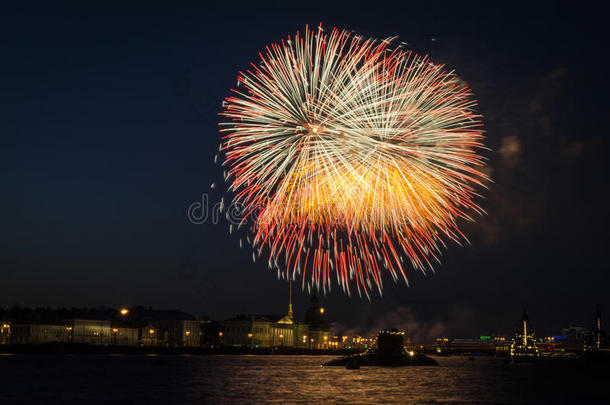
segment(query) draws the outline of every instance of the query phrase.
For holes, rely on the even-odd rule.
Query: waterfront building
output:
[[[158,329],[167,333],[167,346],[172,347],[198,347],[200,344],[200,322],[194,318],[192,319],[171,319],[161,320],[154,322],[155,325]]]
[[[140,330],[136,327],[134,327],[124,322],[118,321],[113,321],[111,325],[112,336],[110,344],[114,346],[136,346],[139,344],[139,340]]]
[[[222,324],[222,343],[226,346],[236,346],[262,348],[281,347],[316,349],[326,349],[330,348],[328,327],[324,319],[324,308],[320,307],[315,292],[312,297],[310,306],[306,312],[304,322],[295,322],[292,305],[291,284],[289,282],[289,303],[287,315],[282,316],[272,315],[239,315],[233,318],[225,320]]]
[[[69,321],[38,323],[21,323],[13,324],[11,328],[10,341],[13,344],[66,343],[66,342],[83,343],[93,345],[101,345],[110,344],[111,330],[109,321],[102,320],[80,319],[67,320]]]
[[[108,345],[112,343],[112,329],[110,320],[102,319],[71,319],[66,328],[69,332],[70,341],[74,343],[83,343],[91,345]]]
[[[238,315],[237,317],[225,320],[223,323],[223,342],[225,346],[274,347],[296,347],[295,337],[297,334],[300,326],[287,316],[267,315]]]
[[[153,323],[149,321],[138,322],[138,346],[167,346],[168,339],[167,338],[167,333],[155,327]]]
[[[368,349],[374,345],[376,341],[376,337],[367,338],[360,335],[355,335],[351,336],[342,336],[341,339],[342,347],[345,349],[365,350]]]
[[[590,333],[587,334],[585,338],[585,350],[596,350],[598,351],[607,347],[606,340],[606,333],[602,330],[601,313],[599,306],[597,304],[594,316],[593,327]]]
[[[11,325],[10,336],[10,344],[31,344],[54,343],[62,343],[70,341],[70,328],[64,323],[60,323],[56,324],[15,324]]]
[[[192,315],[180,310],[153,310],[152,308],[135,307],[121,319],[132,327],[138,329],[138,344],[144,346],[187,347],[197,347],[200,345],[201,321],[197,319]]]
[[[131,310],[124,308],[119,310],[107,308],[60,310],[40,309],[26,312],[27,316],[16,317],[16,322],[0,321],[0,343],[29,344],[59,342],[84,344],[96,346],[154,346],[177,347],[199,347],[201,338],[201,321],[183,311],[171,310],[152,310],[152,308],[136,307]]]
[[[17,323],[11,325],[10,338],[10,343],[15,344],[65,343],[69,342],[96,345],[106,345],[110,343],[112,331],[109,320],[85,319],[73,319],[64,321],[48,322]]]
[[[242,346],[265,347],[271,347],[272,343],[270,337],[270,328],[271,318],[261,315],[239,315],[233,318],[225,320],[222,324],[222,332],[220,332],[222,339],[222,343],[226,346]]]
[[[204,319],[200,321],[200,346],[207,348],[213,348],[221,346],[221,342],[222,336],[220,335],[222,332],[222,325],[218,322],[212,321],[208,319]]]
[[[328,326],[325,320],[325,309],[320,306],[316,293],[314,291],[311,298],[310,305],[306,312],[304,322],[308,327],[308,337],[309,339],[307,347],[313,349],[329,349],[329,340]]]
[[[5,345],[10,343],[11,327],[11,322],[9,321],[1,321],[0,324],[0,344],[1,344]]]
[[[528,328],[529,318],[525,310],[524,311],[521,320],[521,330],[515,333],[515,335],[511,343],[510,350],[510,356],[513,361],[529,361],[538,358],[538,348],[534,339],[534,334]]]
[[[165,333],[167,346],[172,347],[198,347],[200,344],[200,335],[201,323],[191,315],[181,311],[158,311],[157,319],[152,322],[156,329]]]
[[[587,328],[579,326],[570,326],[562,329],[562,336],[565,336],[566,343],[571,344],[577,344],[582,345],[590,331]]]

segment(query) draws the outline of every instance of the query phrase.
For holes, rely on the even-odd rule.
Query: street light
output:
[[[117,343],[117,334],[119,330],[118,328],[114,328],[112,329],[113,335],[114,344],[116,347]]]
[[[129,312],[130,311],[126,308],[123,308],[120,310],[120,314],[124,316],[128,314]]]

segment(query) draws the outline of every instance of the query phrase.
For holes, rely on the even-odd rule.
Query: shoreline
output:
[[[334,350],[289,348],[283,347],[267,348],[228,347],[214,348],[192,347],[135,346],[94,346],[76,343],[46,343],[40,344],[5,345],[0,346],[0,356],[24,354],[55,355],[101,355],[106,354],[161,355],[276,355],[323,355],[344,356],[359,353],[355,350]]]

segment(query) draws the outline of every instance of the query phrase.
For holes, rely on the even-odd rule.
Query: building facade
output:
[[[117,324],[113,323],[111,331],[112,331],[111,345],[116,346],[137,346],[139,343],[139,334],[140,330],[138,328],[126,326],[122,324]]]
[[[187,313],[179,310],[154,310],[151,308],[140,307],[132,309],[132,312],[122,320],[127,324],[138,329],[138,344],[144,346],[185,347],[198,347],[201,343],[201,337],[202,321]]]
[[[311,349],[326,349],[330,348],[328,328],[324,319],[324,308],[320,307],[315,292],[303,322],[294,321],[291,302],[289,308],[288,314],[284,316],[264,315],[242,315],[226,320],[222,323],[222,344],[226,346],[264,348],[276,348],[281,347]]]
[[[70,340],[74,343],[82,343],[92,345],[108,345],[112,344],[112,329],[110,320],[74,319],[69,322],[67,327],[70,333]]]
[[[4,344],[5,345],[10,343],[11,327],[11,322],[7,321],[2,321],[0,324],[0,344]]]
[[[164,334],[165,340],[165,345],[172,347],[196,347],[200,345],[200,333],[201,325],[200,321],[193,319],[168,319],[164,320],[158,320],[153,322],[154,327]]]
[[[33,319],[21,320],[17,323],[6,321],[0,322],[0,343],[7,344],[28,344],[49,343],[53,342],[85,344],[95,346],[152,346],[175,347],[199,347],[201,340],[201,321],[191,315],[181,311],[173,310],[155,310],[139,307],[131,311],[125,309],[118,311],[111,310],[96,314],[98,317],[92,319],[80,318],[57,320],[57,314],[53,313],[46,319],[40,317]]]
[[[62,343],[70,341],[70,328],[65,324],[16,324],[11,325],[10,336],[10,344],[31,344],[54,343]]]

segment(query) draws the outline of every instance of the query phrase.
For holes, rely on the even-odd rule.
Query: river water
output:
[[[610,404],[607,375],[608,365],[591,363],[521,364],[509,365],[499,358],[478,357],[473,360],[463,357],[438,358],[438,367],[366,368],[347,370],[341,367],[323,368],[319,365],[332,357],[321,356],[166,356],[167,365],[155,365],[155,357],[138,355],[70,356],[13,355],[0,357],[0,404],[56,403],[67,404],[127,403],[138,404],[350,404]]]

